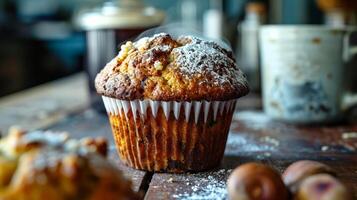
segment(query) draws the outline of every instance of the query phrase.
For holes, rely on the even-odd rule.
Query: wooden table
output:
[[[134,190],[141,192],[146,199],[226,199],[226,180],[232,169],[242,163],[253,161],[261,162],[272,166],[281,172],[292,162],[303,159],[310,159],[323,162],[333,167],[339,173],[340,179],[348,185],[357,197],[357,123],[344,124],[325,126],[296,126],[274,121],[268,118],[261,110],[261,102],[259,97],[252,95],[242,98],[239,102],[231,127],[224,158],[219,168],[211,171],[191,174],[176,174],[152,173],[130,169],[121,163],[116,153],[107,117],[97,113],[88,107],[89,103],[87,91],[87,81],[84,74],[79,74],[9,96],[0,99],[0,131],[5,134],[9,126],[17,124],[29,129],[50,129],[70,132],[73,137],[94,136],[106,136],[110,142],[110,158],[125,174],[134,184]]]

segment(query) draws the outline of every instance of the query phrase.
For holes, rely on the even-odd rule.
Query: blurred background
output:
[[[257,38],[257,30],[261,24],[325,24],[332,26],[356,25],[356,1],[352,0],[263,0],[259,1],[239,0],[138,0],[114,0],[110,1],[98,0],[0,0],[0,96],[2,96],[81,71],[85,69],[89,74],[93,74],[114,56],[123,40],[135,38],[138,34],[147,29],[165,24],[178,23],[183,26],[198,30],[208,37],[227,40],[237,56],[241,66],[248,75],[253,89],[259,91],[259,76],[258,72],[259,64]]]

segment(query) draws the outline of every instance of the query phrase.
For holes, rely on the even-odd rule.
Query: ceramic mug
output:
[[[353,47],[348,43],[350,35],[355,33],[356,29],[350,28],[343,28],[339,29],[323,26],[295,25],[268,25],[262,27],[260,31],[260,45],[262,66],[263,98],[263,106],[266,113],[273,118],[296,123],[308,123],[327,122],[334,121],[341,118],[342,112],[342,103],[345,95],[344,88],[344,63],[356,54],[356,47]]]

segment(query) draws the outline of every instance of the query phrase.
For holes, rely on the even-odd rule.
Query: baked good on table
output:
[[[282,175],[284,182],[289,189],[291,193],[295,200],[349,200],[353,199],[352,195],[348,188],[338,179],[337,174],[331,167],[325,164],[316,161],[306,160],[301,160],[293,163],[287,167]]]
[[[230,200],[289,200],[289,193],[279,173],[275,170],[269,166],[258,163],[247,163],[242,165],[233,170],[233,171],[230,175],[227,182],[228,195]]]
[[[28,132],[16,128],[12,128],[7,136],[0,139],[0,200],[40,200],[45,199],[58,200],[71,199],[75,200],[80,199],[97,200],[118,200],[137,199],[137,195],[131,190],[131,183],[124,178],[121,172],[105,159],[107,148],[106,140],[102,138],[86,138],[79,140],[70,139],[67,133],[44,132],[40,131]]]
[[[180,172],[187,171],[198,171],[208,169],[218,165],[223,155],[227,137],[237,98],[246,95],[249,89],[244,75],[236,65],[232,52],[222,47],[218,43],[191,36],[182,36],[174,38],[164,32],[150,37],[143,38],[135,42],[128,42],[121,47],[121,52],[96,76],[95,85],[98,93],[103,96],[104,103],[108,114],[119,154],[122,160],[127,164],[137,169],[152,171]]]
[[[329,166],[316,161],[304,160],[293,163],[288,167],[286,169],[281,177],[279,173],[270,167],[259,163],[247,163],[239,166],[233,170],[227,181],[227,185],[228,195],[230,200],[285,200],[289,199],[298,200],[353,200],[352,194],[349,190],[336,176],[336,172]]]

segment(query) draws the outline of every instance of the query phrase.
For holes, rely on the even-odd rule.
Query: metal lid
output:
[[[164,12],[153,7],[145,6],[141,0],[123,0],[119,1],[109,1],[105,2],[102,6],[92,9],[84,9],[80,10],[75,18],[75,24],[81,28],[86,30],[101,29],[131,28],[135,28],[150,27],[160,25],[164,20],[165,16]]]

